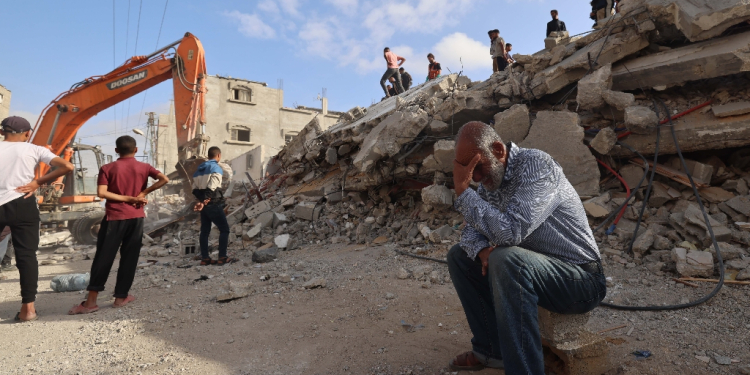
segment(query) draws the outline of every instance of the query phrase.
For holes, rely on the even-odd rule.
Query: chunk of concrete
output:
[[[689,81],[701,80],[740,73],[740,72],[750,70],[750,53],[747,49],[750,38],[750,32],[745,32],[673,49],[663,52],[648,55],[630,60],[623,64],[615,65],[612,70],[613,80],[613,89],[620,91],[642,89],[661,86],[669,87],[679,85]]]
[[[433,206],[440,207],[452,206],[453,202],[453,192],[444,185],[432,185],[422,189],[421,194],[422,199],[423,203]]]
[[[607,64],[579,80],[577,88],[577,101],[580,107],[584,109],[591,110],[602,107],[605,103],[603,96],[604,91],[608,90],[612,87],[611,69],[611,65]]]
[[[449,133],[450,128],[449,124],[439,120],[432,120],[429,125],[429,129],[431,133],[436,134],[445,134]]]
[[[263,228],[262,225],[258,224],[254,225],[251,229],[246,232],[245,237],[246,240],[249,240],[255,237],[261,232]]]
[[[610,214],[611,211],[608,204],[611,198],[611,197],[608,191],[607,193],[603,194],[598,197],[592,198],[583,202],[584,209],[588,215],[596,218],[604,217]]]
[[[360,149],[353,161],[354,165],[362,172],[370,170],[378,161],[387,156],[393,156],[400,152],[402,145],[412,140],[427,126],[429,119],[427,113],[421,109],[415,112],[403,112],[399,111],[394,113],[389,116],[370,131],[363,141]]]
[[[445,172],[452,172],[453,168],[453,163],[455,159],[455,140],[439,140],[434,144],[433,149],[434,151],[433,156],[438,166],[438,170]]]
[[[263,228],[267,228],[272,226],[274,221],[274,212],[269,211],[263,213],[259,215],[254,219],[254,224],[259,225]]]
[[[697,250],[689,250],[678,247],[672,250],[672,259],[676,264],[677,271],[681,276],[688,277],[711,277],[714,271],[713,258],[711,253]]]
[[[558,31],[554,32],[551,32],[549,36],[547,36],[544,40],[545,45],[545,49],[550,50],[562,44],[566,43],[570,39],[568,31]]]
[[[611,128],[605,128],[601,129],[590,143],[590,145],[593,149],[599,153],[604,155],[610,152],[613,147],[617,141],[617,135],[615,131]]]
[[[653,244],[655,240],[655,233],[650,229],[645,230],[647,231],[642,231],[638,236],[633,244],[633,251],[637,253],[642,254],[649,250]]]
[[[290,235],[288,234],[283,234],[276,236],[274,239],[274,243],[278,248],[283,249],[287,248],[287,246],[290,240]]]
[[[539,307],[538,312],[538,319],[544,352],[545,367],[555,369],[555,373],[582,375],[592,375],[605,373],[609,369],[608,354],[608,346],[606,340],[600,335],[589,332],[585,326],[592,313],[578,314],[557,314]]]
[[[636,190],[646,185],[647,183],[647,179],[643,179],[643,181],[639,187],[638,182],[643,178],[644,173],[644,169],[639,166],[631,164],[626,164],[619,169],[619,173],[627,183],[631,190]]]
[[[330,147],[326,150],[326,160],[329,164],[333,165],[337,163],[338,159],[338,151],[336,148]]]
[[[745,114],[750,113],[750,102],[736,102],[722,105],[718,105],[712,106],[711,110],[715,116],[720,117],[725,117],[741,115]]]
[[[604,90],[602,93],[603,100],[608,104],[618,110],[623,111],[627,108],[634,105],[635,101],[635,98],[633,94],[623,92],[608,90]]]
[[[659,120],[656,113],[650,108],[643,106],[632,106],[625,109],[625,124],[630,131],[636,134],[651,134],[655,133]]]
[[[273,222],[273,228],[279,227],[278,226],[289,222],[289,221],[286,215],[281,213],[274,213]]]
[[[688,39],[693,42],[709,39],[720,35],[730,27],[750,20],[750,9],[746,1],[726,0],[697,1],[689,0],[646,0],[640,1],[624,2],[620,13],[625,14],[638,7],[647,6],[650,17],[658,19],[660,23],[672,24]]]
[[[727,201],[735,197],[734,194],[720,187],[714,186],[710,186],[712,187],[704,188],[699,190],[699,194],[706,200],[711,203],[719,203]]]
[[[300,202],[295,208],[295,217],[299,219],[311,221],[318,219],[322,206],[317,206],[316,202]]]
[[[253,252],[252,261],[256,263],[266,263],[274,261],[278,256],[279,249],[275,246],[270,246],[270,247]]]
[[[736,211],[746,216],[750,216],[750,196],[737,196],[725,202],[727,206]]]
[[[714,170],[713,165],[701,163],[690,159],[685,159],[685,164],[688,169],[688,171],[695,181],[706,185],[710,185]],[[679,171],[685,173],[681,160],[677,157],[673,157],[666,163],[666,166]]]
[[[340,146],[339,147],[337,152],[339,156],[343,156],[348,154],[351,150],[351,146],[348,144],[344,144]]]
[[[517,104],[512,106],[508,109],[502,112],[497,113],[494,117],[495,124],[494,127],[495,130],[504,142],[509,142],[520,143],[525,139],[529,132],[531,125],[528,107],[524,104]]]
[[[257,203],[253,205],[245,210],[245,214],[248,219],[253,219],[264,212],[271,211],[273,207],[271,205],[266,199]]]
[[[584,132],[579,123],[579,118],[577,113],[557,111],[539,111],[526,139],[520,145],[521,147],[541,149],[551,155],[561,166],[567,178],[580,196],[599,196],[599,185],[600,175],[598,165],[595,158],[587,147],[583,143]],[[549,136],[554,134],[563,136]]]

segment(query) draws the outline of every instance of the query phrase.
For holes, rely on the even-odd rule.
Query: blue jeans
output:
[[[456,245],[449,251],[447,258],[450,275],[465,312],[469,326],[473,334],[472,343],[473,351],[491,358],[503,359],[506,374],[544,374],[543,352],[538,322],[538,306],[559,314],[578,314],[587,312],[595,308],[606,294],[606,282],[603,274],[586,272],[581,267],[538,253],[518,247],[496,248],[490,255],[487,277],[481,274],[482,266],[479,257],[472,261],[460,246]]]
[[[220,232],[219,241],[219,258],[227,257],[228,238],[230,230],[225,214],[223,210],[223,205],[216,204],[214,205],[207,205],[200,211],[201,219],[201,230],[199,239],[201,251],[201,257],[204,259],[209,258],[208,245],[208,241],[210,233],[212,227],[212,223],[216,225]]]

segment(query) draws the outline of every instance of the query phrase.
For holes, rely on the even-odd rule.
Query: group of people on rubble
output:
[[[92,263],[86,300],[68,310],[71,315],[91,313],[98,310],[98,294],[103,291],[118,252],[120,256],[114,293],[113,307],[122,307],[134,301],[135,297],[129,293],[136,274],[144,230],[145,206],[148,202],[147,196],[169,182],[168,177],[150,165],[136,160],[137,144],[132,136],[120,136],[116,141],[115,152],[120,156],[117,160],[101,167],[98,174],[97,195],[105,201],[105,215],[99,228],[94,259]],[[35,306],[39,274],[37,256],[40,240],[40,214],[35,193],[40,186],[51,183],[73,171],[74,166],[48,149],[27,142],[33,133],[30,123],[22,117],[12,116],[0,121],[0,134],[5,138],[0,144],[0,159],[8,162],[0,164],[0,230],[4,238],[0,238],[0,245],[7,240],[14,252],[20,279],[22,307],[13,320],[20,322],[38,320],[38,315]],[[238,261],[227,255],[229,228],[224,209],[224,199],[221,189],[223,170],[218,164],[221,159],[221,149],[212,146],[208,151],[208,160],[200,165],[193,175],[193,194],[197,200],[193,209],[200,212],[201,221],[200,244],[200,265],[222,265]],[[220,231],[218,259],[212,260],[208,251],[208,239],[213,222]],[[43,176],[37,178],[35,171],[40,162],[53,167]],[[3,263],[3,269],[10,269],[10,261]],[[157,180],[149,187],[148,178]]]

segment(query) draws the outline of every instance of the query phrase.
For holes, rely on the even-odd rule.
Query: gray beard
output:
[[[505,171],[505,166],[493,156],[490,159],[491,169],[490,174],[482,183],[484,187],[487,191],[494,191],[498,189],[501,185],[504,177]]]

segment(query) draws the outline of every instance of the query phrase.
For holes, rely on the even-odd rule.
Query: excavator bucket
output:
[[[192,189],[193,174],[195,173],[200,165],[207,160],[207,158],[198,156],[198,157],[191,158],[183,161],[176,164],[176,169],[178,173],[182,180],[183,188],[184,192],[186,196],[190,196]],[[186,201],[190,201],[188,198]]]

